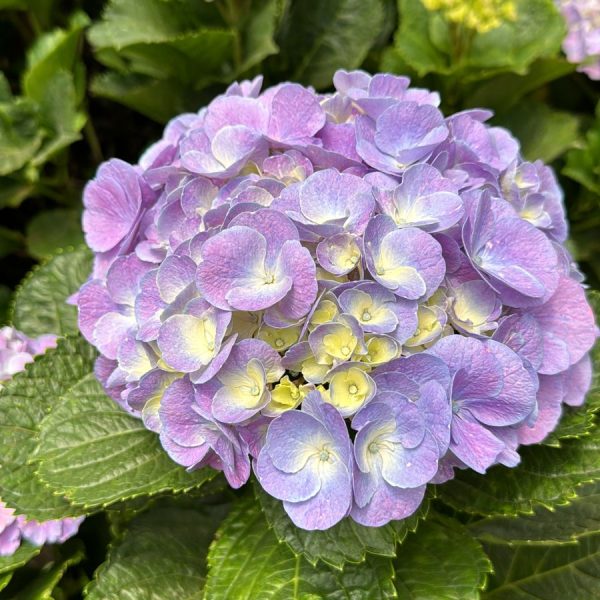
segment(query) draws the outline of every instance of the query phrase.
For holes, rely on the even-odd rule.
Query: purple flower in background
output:
[[[77,533],[79,526],[85,517],[70,518],[40,522],[28,520],[25,515],[18,515],[0,499],[0,557],[12,555],[20,546],[23,539],[36,546],[41,546],[46,543],[62,543]],[[56,347],[57,336],[50,334],[43,335],[36,338],[30,338],[14,328],[6,326],[0,329],[0,382],[9,380],[13,375],[25,369],[26,364],[33,362],[35,356],[42,354],[48,349]]]
[[[336,409],[324,402],[318,392],[313,392],[305,398],[301,411],[289,411],[274,420],[269,427],[265,444],[260,453],[255,467],[258,480],[268,493],[284,501],[285,510],[296,525],[305,529],[328,529],[348,514],[352,505],[352,471],[353,467],[352,448],[345,422]]]
[[[33,339],[26,336],[14,328],[6,326],[0,328],[0,390],[2,386],[1,382],[9,379],[15,374],[23,370],[26,364],[33,362],[35,356],[43,353],[48,349],[56,346],[57,337],[52,334],[47,334]]]
[[[245,484],[253,467],[264,490],[281,500],[294,523],[306,529],[325,529],[347,517],[372,527],[409,516],[420,506],[427,484],[449,480],[457,467],[485,472],[494,463],[514,467],[519,461],[519,445],[539,442],[556,427],[565,405],[581,406],[591,383],[590,350],[598,334],[584,291],[583,277],[565,245],[568,229],[562,193],[552,170],[541,162],[523,161],[518,141],[505,129],[488,125],[492,112],[477,108],[444,117],[439,93],[411,87],[408,77],[338,70],[331,95],[288,82],[262,91],[262,77],[234,84],[197,113],[180,115],[167,125],[162,139],[147,150],[135,167],[115,159],[103,165],[85,191],[84,231],[95,256],[93,275],[77,294],[81,333],[101,352],[94,371],[109,396],[156,434],[171,459],[190,470],[207,466],[223,471],[232,488]],[[29,360],[17,342],[10,360],[0,339],[0,367],[7,372]],[[14,544],[11,515],[6,513],[5,544]]]
[[[563,42],[563,49],[569,62],[578,64],[578,70],[584,73],[591,79],[600,80],[600,7],[595,0],[555,0],[566,21],[568,29],[567,35]]]

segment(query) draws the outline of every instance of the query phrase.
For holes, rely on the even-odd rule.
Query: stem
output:
[[[98,164],[104,160],[102,151],[100,143],[96,132],[91,119],[89,116],[83,130],[84,136],[89,147],[93,158],[94,162]]]

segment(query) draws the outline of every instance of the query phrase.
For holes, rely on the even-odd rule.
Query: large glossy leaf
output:
[[[555,543],[571,543],[586,536],[594,534],[600,535],[600,482],[584,485],[578,489],[578,495],[569,505],[556,507],[553,511],[543,507],[538,507],[533,515],[527,515],[519,517],[488,517],[472,523],[469,528],[472,533],[479,538],[491,542],[504,542],[513,544],[538,544],[551,545]]]
[[[455,479],[438,487],[438,496],[444,502],[459,510],[485,515],[494,515],[530,513],[536,505],[551,507],[566,503],[576,496],[577,488],[586,483],[600,480],[600,428],[595,428],[589,435],[579,439],[565,440],[560,448],[545,446],[532,446],[519,449],[523,460],[518,467],[512,469],[501,466],[493,467],[484,476],[469,470],[457,472]]]
[[[209,572],[204,595],[206,600],[224,600],[232,598],[239,600],[266,600],[351,599],[360,600],[366,598],[373,600],[395,597],[392,566],[390,559],[370,556],[360,565],[347,564],[342,572],[321,563],[315,568],[301,555],[294,554],[287,545],[280,543],[269,526],[257,501],[252,495],[240,499],[218,531],[208,555]]]
[[[78,333],[77,318],[77,309],[66,302],[69,297],[76,292],[89,276],[91,270],[92,256],[88,248],[83,246],[74,249],[68,249],[60,252],[44,264],[34,269],[16,291],[12,319],[15,326],[28,335],[35,336],[47,333],[66,335]]]
[[[292,73],[291,79],[320,88],[330,87],[333,74],[337,68],[353,69],[360,66],[382,29],[385,12],[381,0],[366,2],[359,0],[329,0],[325,2],[318,0],[304,0],[292,4],[289,12],[284,19],[278,39],[281,50],[281,62],[287,73]]]
[[[83,12],[77,12],[71,18],[67,29],[58,29],[40,36],[28,52],[27,57],[27,66],[23,76],[23,91],[26,96],[39,102],[44,101],[48,88],[57,72],[62,71],[73,72],[76,68],[82,32],[85,27],[90,23],[89,19]]]
[[[161,446],[156,435],[146,429],[141,421],[130,416],[106,395],[92,373],[89,373],[61,397],[61,403],[41,422],[39,442],[35,455],[39,476],[56,493],[65,495],[73,504],[90,509],[139,496],[156,494],[165,491],[184,491],[201,485],[213,476],[213,470],[204,469],[189,473],[171,460]]]
[[[2,580],[2,576],[11,572],[23,565],[33,558],[38,555],[41,549],[26,543],[22,543],[15,553],[10,556],[0,557],[0,581]]]
[[[486,581],[486,577],[492,570],[492,566],[478,541],[474,539],[467,529],[456,520],[443,517],[439,515],[433,515],[420,525],[417,533],[409,535],[398,551],[396,562],[396,586],[399,598],[410,600],[477,600]]]
[[[392,522],[387,525],[375,528],[363,526],[348,518],[344,519],[332,528],[324,531],[311,531],[303,530],[295,526],[285,512],[282,503],[267,494],[256,484],[255,490],[268,522],[279,540],[286,543],[295,554],[302,554],[311,564],[316,565],[319,560],[337,568],[342,568],[345,562],[358,563],[365,561],[367,553],[391,557],[396,556],[396,545],[404,540],[408,533],[416,529],[420,520],[427,515],[429,504],[427,498],[417,512],[405,520]]]
[[[108,559],[98,570],[92,583],[88,586],[86,596],[87,600],[104,600],[110,598],[172,600],[201,599],[206,573],[206,554],[210,541],[219,521],[221,511],[203,507],[195,509],[173,507],[152,509],[133,520],[121,539],[116,542],[110,550]]]
[[[80,514],[80,510],[74,509],[60,496],[56,495],[38,480],[31,458],[38,442],[39,427],[43,418],[60,404],[62,398],[89,376],[92,369],[95,356],[95,350],[81,338],[60,340],[57,349],[48,351],[7,382],[0,394],[0,462],[2,474],[0,478],[0,497],[19,513],[38,520],[45,520]]]
[[[493,563],[495,573],[490,579],[487,593],[482,596],[486,600],[530,600],[534,598],[541,600],[567,599],[572,600],[589,600],[600,597],[600,534],[585,537],[575,544],[551,545],[531,545],[485,544],[485,549]]]

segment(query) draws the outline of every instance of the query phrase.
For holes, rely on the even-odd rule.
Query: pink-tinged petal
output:
[[[404,173],[402,182],[392,193],[383,195],[384,202],[380,202],[385,212],[392,217],[398,226],[415,226],[429,232],[443,231],[455,225],[463,215],[463,203],[453,182],[442,176],[438,170],[428,164],[419,164],[411,167]]]
[[[227,294],[235,287],[243,288],[251,284],[257,285],[261,280],[264,284],[268,279],[265,269],[265,262],[267,247],[265,237],[247,227],[232,227],[205,241],[201,249],[202,259],[197,271],[197,285],[200,291],[209,302],[218,308],[231,311],[231,306],[227,299]]]
[[[225,172],[229,171],[228,175],[236,174],[247,160],[251,158],[261,159],[267,155],[267,145],[261,134],[242,126],[229,126],[219,131],[212,140],[211,147],[214,156],[224,167]]]
[[[297,229],[289,218],[280,212],[270,209],[262,209],[255,212],[245,212],[238,215],[230,222],[229,226],[245,226],[258,232],[265,238],[267,245],[266,263],[269,265],[274,265],[286,241],[299,240]]]
[[[554,430],[559,421],[562,410],[563,387],[560,374],[551,376],[540,376],[539,380],[540,384],[537,396],[538,408],[537,417],[532,427],[526,423],[520,426],[517,431],[519,443],[527,445],[540,443],[550,432]]]
[[[491,465],[495,463],[497,457],[505,449],[505,444],[501,441],[483,426],[475,422],[467,421],[457,416],[452,421],[451,441],[450,448],[455,455],[468,466],[480,473],[484,473]]]
[[[135,300],[134,310],[138,329],[137,338],[144,342],[154,341],[158,335],[161,324],[161,316],[166,304],[160,296],[156,281],[157,269],[154,269],[146,274],[139,283],[139,292]]]
[[[296,141],[301,141],[313,136],[324,126],[326,118],[325,114],[315,94],[297,84],[286,83],[278,87],[270,103],[270,116],[267,131],[268,136],[276,141],[290,144]]]
[[[335,275],[344,275],[355,269],[360,262],[361,252],[356,240],[355,236],[347,233],[340,233],[322,240],[317,247],[316,254],[320,265],[329,272]]]
[[[78,323],[80,330],[86,339],[93,344],[93,334],[95,326],[101,317],[110,312],[114,312],[118,310],[118,306],[111,298],[105,286],[99,280],[92,280],[83,285],[79,293],[78,300]]]
[[[316,232],[323,235],[331,235],[345,231],[359,235],[364,232],[375,207],[375,201],[371,186],[361,178],[347,173],[340,173],[334,169],[327,169],[313,174],[301,185],[300,192],[299,206],[306,223],[315,224],[310,226]]]
[[[284,502],[284,507],[288,515],[296,526],[309,530],[327,530],[348,515],[352,505],[352,496],[351,475],[344,465],[338,465],[338,468],[329,467],[321,470],[321,488],[316,496],[303,502]]]
[[[134,253],[130,255],[119,257],[113,262],[107,273],[107,279],[106,283],[107,289],[112,299],[117,303],[132,306],[134,305],[136,296],[139,290],[139,283],[142,278],[153,266],[149,263],[141,261]]]
[[[131,329],[135,327],[135,322],[133,318],[116,312],[109,312],[102,316],[95,325],[92,338],[94,344],[100,352],[110,359],[117,359],[118,351],[119,346]]]
[[[83,228],[88,245],[96,252],[104,252],[112,249],[130,233],[136,222],[142,203],[141,179],[135,169],[126,162],[117,159],[113,159],[101,165],[95,178],[86,185],[83,198],[85,209],[83,216]]]
[[[393,157],[399,165],[405,167],[428,155],[433,149],[448,137],[448,131],[441,113],[437,108],[429,105],[420,105],[414,102],[399,102],[386,110],[378,117],[376,124],[375,143],[381,151]]]
[[[277,271],[286,274],[292,284],[287,294],[275,307],[285,318],[294,321],[306,316],[316,300],[318,289],[316,277],[316,267],[309,251],[295,241],[288,241],[283,246],[277,267]],[[268,309],[264,321],[269,322]]]
[[[204,460],[211,451],[210,446],[206,443],[192,447],[183,446],[177,443],[164,432],[160,433],[160,442],[162,446],[172,460],[181,465],[191,469],[198,465],[200,462]]]
[[[243,126],[249,129],[260,133],[266,131],[268,117],[268,113],[263,106],[253,98],[247,98],[239,96],[220,96],[211,102],[208,108],[204,122],[204,129],[209,137],[214,137],[221,129],[231,126]]]
[[[469,211],[469,218],[463,228],[463,239],[466,250],[475,268],[479,270],[499,293],[503,304],[518,307],[539,304],[549,299],[557,287],[559,274],[557,253],[548,238],[532,224],[520,218],[508,203],[485,192],[480,196],[473,199]]]
[[[295,473],[288,473],[280,470],[274,465],[272,460],[268,453],[263,448],[255,465],[256,476],[264,490],[271,495],[281,500],[296,502],[304,501],[314,497],[319,491],[321,487],[321,482],[316,469],[307,468]]]
[[[172,303],[185,288],[193,282],[197,267],[193,260],[184,256],[170,255],[161,264],[158,269],[156,280],[158,291],[162,300],[166,303]]]
[[[440,244],[430,235],[416,228],[396,229],[391,219],[383,214],[373,218],[365,233],[365,246],[367,267],[374,279],[400,297],[410,300],[430,297],[439,286],[445,276],[445,265]]]
[[[560,374],[562,379],[564,392],[563,397],[563,402],[570,406],[581,406],[583,403],[592,383],[592,362],[590,356],[587,355]]]
[[[381,480],[378,484],[370,501],[362,508],[355,503],[350,514],[353,520],[368,527],[380,527],[392,521],[406,518],[414,513],[420,505],[424,497],[426,486],[409,489],[403,489],[394,487]]]
[[[543,342],[543,360],[538,372],[544,374],[554,374],[564,370],[581,359],[592,347],[596,340],[597,335],[593,312],[586,299],[584,291],[580,284],[567,277],[561,276],[556,291],[547,303],[541,306],[530,309],[526,312],[535,318],[542,332]]]
[[[531,315],[525,314],[514,314],[502,319],[497,329],[493,335],[493,339],[506,345],[519,355],[522,359],[528,361],[535,370],[538,370],[541,365],[543,354],[543,341],[542,332],[535,318]]]

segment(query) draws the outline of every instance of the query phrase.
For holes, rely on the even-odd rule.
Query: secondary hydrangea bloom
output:
[[[591,79],[600,80],[600,4],[595,0],[555,0],[567,24],[568,32],[563,42],[563,49],[569,62],[578,64],[578,70],[584,73]]]
[[[261,78],[234,85],[198,113],[178,116],[135,166],[109,160],[86,189],[84,221],[88,243],[95,252],[94,272],[78,294],[80,331],[101,352],[95,372],[111,397],[158,435],[168,455],[189,470],[208,466],[222,471],[232,487],[241,487],[253,470],[265,491],[282,501],[293,522],[304,529],[325,529],[348,517],[371,527],[411,515],[422,502],[428,483],[450,479],[456,467],[484,472],[494,464],[517,465],[519,444],[538,443],[557,425],[564,405],[580,406],[592,379],[589,352],[596,339],[595,322],[578,273],[564,244],[568,234],[562,194],[552,171],[542,163],[524,161],[517,141],[504,129],[485,124],[492,114],[478,109],[444,117],[438,94],[410,87],[407,77],[339,71],[334,78],[335,92],[323,95],[287,82],[261,92]]]
[[[0,499],[0,556],[10,556],[16,551],[24,540],[36,546],[40,546],[46,543],[62,543],[77,533],[80,524],[84,518],[71,518],[41,522],[33,520],[27,520],[26,516],[17,514]],[[5,326],[0,329],[0,382],[8,380],[16,373],[23,370],[28,363],[33,362],[35,356],[43,353],[49,348],[56,347],[56,336],[51,334],[32,339],[12,327]]]

